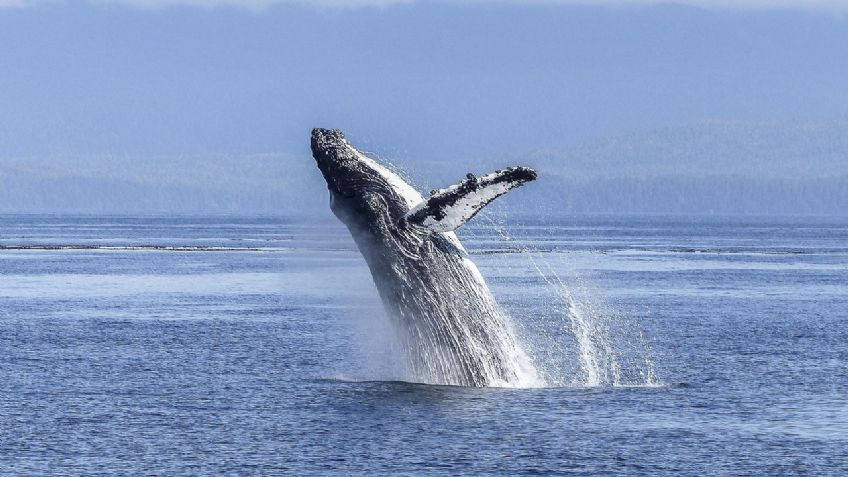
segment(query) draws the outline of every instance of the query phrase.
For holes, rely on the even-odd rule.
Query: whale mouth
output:
[[[341,130],[316,128],[312,130],[311,145],[313,156],[332,194],[348,198],[355,197],[353,187],[346,187],[349,182],[348,178],[356,167],[357,160],[350,150],[351,147]]]
[[[344,135],[341,130],[335,129],[313,128],[311,136],[311,145],[313,152],[337,148],[343,148],[347,143]]]

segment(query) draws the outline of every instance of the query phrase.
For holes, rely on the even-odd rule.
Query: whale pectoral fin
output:
[[[527,167],[511,167],[478,177],[468,174],[466,179],[457,184],[447,188],[433,191],[428,199],[408,212],[405,217],[405,222],[437,232],[446,232],[454,230],[462,225],[475,215],[487,204],[512,189],[537,178],[537,174],[534,170]]]

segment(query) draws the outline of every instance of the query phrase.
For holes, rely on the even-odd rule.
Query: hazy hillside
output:
[[[403,158],[386,158],[402,165],[421,190],[449,185],[470,171],[482,173],[511,164],[530,164],[540,171],[539,181],[517,192],[501,206],[520,212],[541,212],[547,215],[604,213],[639,214],[707,214],[848,215],[848,120],[755,124],[735,122],[714,122],[686,128],[665,129],[520,155],[405,162]],[[0,213],[190,213],[312,215],[327,215],[327,197],[324,183],[309,155],[268,154],[264,155],[161,156],[105,155],[0,159]]]
[[[323,181],[311,158],[279,154],[261,155],[144,157],[128,156],[54,157],[0,160],[0,212],[103,213],[201,213],[226,214],[292,214],[326,209],[326,193]]]
[[[438,177],[432,184],[438,185],[457,177],[467,170],[481,171],[510,164],[529,164],[541,171],[539,181],[516,193],[522,197],[521,202],[510,201],[504,205],[528,213],[540,211],[546,215],[569,214],[655,214],[848,215],[848,119],[830,121],[769,123],[712,122],[684,128],[672,128],[594,141],[553,150],[475,160],[450,160],[431,167]]]
[[[552,172],[566,178],[629,177],[645,178],[663,176],[684,176],[695,177],[720,175],[749,177],[767,179],[816,179],[848,174],[848,119],[824,122],[751,123],[735,122],[710,122],[693,127],[658,130],[647,133],[613,138],[580,145],[559,151],[540,151],[530,155],[529,160],[552,168]]]
[[[535,201],[559,196],[551,212],[558,210],[571,213],[740,214],[795,215],[848,215],[848,119],[830,122],[749,124],[736,122],[714,122],[688,128],[670,129],[594,142],[556,151],[540,151],[516,160],[533,164],[543,172],[539,187],[527,192]]]

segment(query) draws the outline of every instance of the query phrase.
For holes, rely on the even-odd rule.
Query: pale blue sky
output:
[[[689,1],[687,6],[631,2],[602,2],[604,6],[573,5],[569,2],[541,1],[529,6],[511,2],[416,2],[366,1],[390,6],[347,8],[309,6],[310,2],[222,1],[227,6],[207,8],[204,0],[80,2],[0,0],[0,92],[0,155],[17,157],[50,154],[167,154],[280,152],[298,154],[308,152],[308,131],[312,126],[341,127],[364,144],[410,159],[526,152],[655,128],[685,126],[711,120],[776,121],[844,118],[848,113],[848,22],[846,2],[780,2],[788,8],[766,8],[769,2]]]

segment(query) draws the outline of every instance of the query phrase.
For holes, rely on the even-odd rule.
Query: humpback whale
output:
[[[432,191],[426,199],[390,168],[356,149],[339,130],[313,129],[311,137],[312,154],[328,186],[332,212],[346,225],[368,266],[382,302],[404,344],[408,367],[414,379],[425,383],[481,387],[490,386],[518,387],[539,385],[540,378],[527,354],[518,341],[509,318],[497,305],[485,281],[454,232],[494,199],[538,176],[528,167],[511,167],[478,177],[470,173],[456,185]]]

